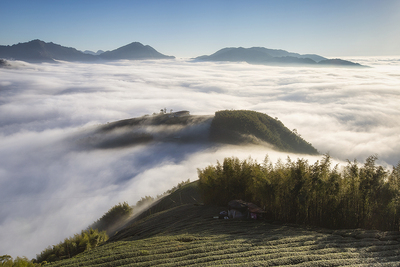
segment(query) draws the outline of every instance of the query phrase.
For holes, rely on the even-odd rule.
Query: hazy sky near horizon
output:
[[[0,45],[10,45],[35,39],[52,42],[81,50],[112,50],[135,41],[152,46],[161,53],[181,57],[193,57],[205,54],[210,54],[224,47],[248,47],[259,46],[301,53],[313,53],[328,57],[341,56],[375,56],[400,55],[400,0],[346,0],[324,1],[315,0],[301,1],[294,0],[264,1],[211,0],[197,1],[174,0],[168,1],[151,0],[145,1],[118,1],[92,0],[85,1],[69,0],[43,0],[39,1],[21,0],[1,0],[0,7],[2,14],[0,18]]]

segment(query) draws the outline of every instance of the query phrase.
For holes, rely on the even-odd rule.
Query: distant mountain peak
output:
[[[249,48],[237,47],[227,47],[219,50],[213,54],[209,55],[206,55],[195,58],[196,60],[207,61],[221,61],[242,62],[246,62],[250,64],[279,65],[312,65],[319,66],[323,65],[346,66],[354,66],[358,67],[362,65],[353,62],[337,59],[332,60],[315,54],[306,54],[304,55],[287,51],[280,49],[271,49],[263,47],[253,47]]]
[[[107,51],[99,55],[102,59],[114,60],[125,59],[162,59],[175,58],[172,56],[167,56],[160,53],[150,46],[148,45],[144,45],[139,42],[133,42],[117,49],[111,51]]]
[[[35,39],[27,42],[28,44],[31,43],[36,43],[45,44],[47,43],[39,39]],[[52,44],[52,42],[49,42],[49,44]]]
[[[90,62],[102,59],[103,60],[137,59],[161,59],[174,58],[174,57],[161,54],[149,45],[144,45],[139,42],[134,42],[114,50],[105,52],[101,50],[99,50],[95,53],[91,51],[87,50],[83,52],[71,47],[66,47],[50,42],[45,42],[39,39],[35,39],[24,43],[20,43],[10,46],[0,46],[0,58],[19,60],[30,62],[55,62],[56,60],[71,61],[77,61]]]

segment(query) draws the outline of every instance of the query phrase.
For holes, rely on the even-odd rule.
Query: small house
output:
[[[238,218],[257,219],[261,218],[264,213],[264,211],[256,205],[252,203],[243,201],[241,200],[233,200],[228,203],[228,217],[232,219]]]

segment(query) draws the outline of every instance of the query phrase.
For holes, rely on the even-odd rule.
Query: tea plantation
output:
[[[368,231],[359,229],[351,230],[334,230],[304,227],[297,225],[286,225],[281,223],[264,220],[227,220],[213,218],[227,207],[205,206],[200,204],[196,182],[187,185],[165,197],[148,210],[145,214],[134,219],[103,245],[80,254],[75,257],[52,263],[45,266],[201,266],[344,266],[400,266],[400,232],[393,232]]]

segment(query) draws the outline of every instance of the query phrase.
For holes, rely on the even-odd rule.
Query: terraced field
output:
[[[168,203],[174,203],[173,207],[145,217],[134,220],[132,224],[121,230],[105,244],[95,249],[81,254],[73,258],[50,264],[45,266],[216,266],[310,266],[400,266],[400,232],[387,232],[356,230],[338,230],[314,229],[263,221],[235,220],[222,220],[212,218],[225,208],[221,207],[196,205],[192,203],[181,205],[178,200],[189,200],[185,191],[193,195],[193,183],[187,187],[178,191],[158,204],[158,210],[160,206],[169,207]],[[191,196],[192,202],[196,203],[196,198]]]

